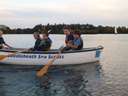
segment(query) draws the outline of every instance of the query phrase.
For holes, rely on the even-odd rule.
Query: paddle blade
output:
[[[13,54],[5,55],[0,55],[0,61],[1,61],[10,56],[13,56],[17,54],[15,53],[11,53]]]
[[[53,63],[60,55],[61,51],[60,50],[59,54],[56,54],[53,59],[48,62],[45,66],[38,71],[37,70],[37,75],[36,73],[37,77],[41,77],[45,75],[48,71],[49,68]]]
[[[37,77],[41,77],[45,75],[48,71],[49,67],[51,66],[54,61],[55,60],[52,60],[48,62],[43,68],[36,72],[38,73],[37,74],[36,73]]]
[[[5,59],[5,58],[9,56],[5,55],[0,55],[0,61]]]

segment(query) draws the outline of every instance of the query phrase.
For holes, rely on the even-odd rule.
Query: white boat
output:
[[[60,54],[59,58],[54,61],[53,65],[61,65],[78,64],[83,64],[93,62],[99,61],[100,59],[100,55],[102,51],[103,47],[101,46],[97,46],[99,47],[88,48],[84,48],[81,50],[75,50],[65,51]],[[7,64],[24,65],[44,65],[58,53],[58,50],[49,50],[51,51],[40,52],[42,51],[29,52],[25,52],[17,53],[13,56],[9,56],[4,59],[0,61],[0,64]],[[6,55],[11,54],[15,52],[17,52],[17,50],[9,50],[1,49],[0,51],[0,55]]]

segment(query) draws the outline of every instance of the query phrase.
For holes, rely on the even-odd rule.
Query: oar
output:
[[[64,47],[60,47],[59,49],[59,53],[55,55],[53,59],[49,60],[47,64],[46,63],[44,67],[43,67],[38,71],[37,72],[36,76],[37,74],[37,77],[42,77],[47,73],[49,68],[53,63],[60,55],[63,48]]]
[[[11,54],[5,55],[0,55],[0,61],[1,61],[10,56],[14,56],[18,53],[24,52],[26,50],[21,50],[23,51],[12,52]]]
[[[11,53],[13,54],[4,55],[0,55],[0,61],[1,61],[10,56],[12,56],[16,54],[17,53]]]

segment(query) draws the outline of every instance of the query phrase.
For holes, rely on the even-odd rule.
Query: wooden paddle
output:
[[[21,50],[23,51],[12,52],[11,54],[5,55],[0,55],[0,61],[1,61],[10,56],[14,56],[18,53],[20,53],[25,51],[27,50]]]
[[[63,47],[60,47],[59,49],[59,53],[55,55],[53,59],[49,60],[47,64],[46,63],[44,67],[43,67],[38,71],[37,72],[36,76],[37,74],[37,77],[42,77],[47,73],[49,68],[53,63],[60,55],[63,49]]]
[[[13,54],[4,55],[0,55],[0,61],[1,61],[10,56],[13,56],[17,53],[11,53]]]

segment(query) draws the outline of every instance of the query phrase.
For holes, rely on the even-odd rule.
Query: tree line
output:
[[[100,26],[95,26],[91,24],[49,24],[45,25],[39,24],[37,25],[32,28],[27,28],[21,29],[23,28],[12,29],[4,25],[0,25],[0,30],[1,30],[6,34],[33,34],[33,32],[38,32],[42,33],[40,32],[45,32],[49,30],[51,30],[51,32],[49,33],[54,34],[63,34],[63,28],[66,26],[70,27],[72,30],[78,30],[83,34],[115,34],[115,27],[111,26],[106,26],[98,25]],[[128,27],[127,29],[124,25],[123,27],[117,27],[117,33],[120,34],[127,34],[128,32]]]

